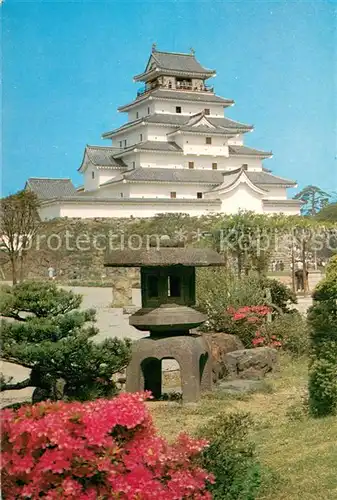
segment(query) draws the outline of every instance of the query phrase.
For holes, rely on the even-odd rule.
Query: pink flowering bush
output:
[[[280,340],[274,335],[268,336],[266,329],[266,323],[267,315],[273,311],[270,307],[263,305],[257,305],[255,306],[246,306],[236,309],[232,307],[227,308],[226,312],[231,318],[233,327],[231,332],[239,336],[246,348],[266,346],[277,347],[281,346]]]
[[[157,434],[144,400],[150,397],[149,393],[128,394],[124,393],[111,400],[102,399],[87,403],[45,402],[30,406],[24,406],[17,410],[2,410],[2,488],[3,498],[10,499],[29,498],[89,500],[106,499],[147,500],[210,499],[211,495],[205,487],[214,480],[212,476],[199,467],[196,459],[208,443],[204,440],[195,440],[182,433],[171,446]]]

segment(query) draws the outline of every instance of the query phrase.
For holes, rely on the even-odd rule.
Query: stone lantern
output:
[[[212,387],[212,370],[211,355],[208,344],[202,335],[189,332],[206,321],[207,316],[192,308],[195,304],[195,267],[220,266],[225,264],[221,256],[215,251],[208,249],[185,247],[181,244],[167,239],[162,239],[159,246],[136,250],[113,250],[106,256],[105,267],[139,267],[141,271],[141,286],[142,308],[129,317],[129,323],[139,330],[149,332],[149,335],[133,343],[132,357],[126,373],[126,391],[131,392],[150,390],[155,398],[160,398],[162,390],[162,359],[175,359],[180,367],[183,398],[183,402],[193,402],[199,399],[201,391],[209,391]]]

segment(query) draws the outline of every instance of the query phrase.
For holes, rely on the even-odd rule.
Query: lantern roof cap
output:
[[[206,248],[180,247],[173,245],[165,244],[165,246],[150,247],[146,247],[135,250],[130,249],[116,250],[111,250],[106,254],[104,266],[107,267],[150,267],[185,266],[195,267],[224,266],[226,263],[222,256],[214,250]]]

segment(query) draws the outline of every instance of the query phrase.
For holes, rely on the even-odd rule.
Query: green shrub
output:
[[[2,380],[3,389],[18,389],[31,386],[35,387],[34,400],[69,398],[83,400],[113,396],[118,390],[111,377],[116,373],[124,370],[129,362],[131,353],[131,342],[127,339],[110,338],[96,344],[92,339],[99,331],[94,327],[95,310],[79,310],[82,297],[70,291],[58,288],[54,282],[33,282],[27,281],[11,287],[0,288],[0,314],[10,320],[3,320],[0,346],[3,359],[31,368],[30,376],[26,381],[15,384]]]
[[[242,306],[251,305],[261,305],[265,303],[265,292],[261,287],[259,279],[253,276],[243,276],[239,279],[225,269],[217,268],[203,268],[198,270],[197,275],[197,303],[198,309],[207,314],[208,320],[202,328],[208,331],[221,331],[231,333],[231,329],[233,325],[231,317],[226,312],[228,307],[238,308]]]
[[[314,302],[308,313],[308,321],[311,328],[310,332],[311,336],[311,347],[309,371],[309,406],[311,414],[318,417],[337,413],[337,282],[333,273],[333,269],[329,266],[326,278],[316,287],[313,296]]]
[[[263,289],[269,289],[271,293],[271,302],[279,308],[284,312],[290,312],[289,305],[293,304],[297,304],[297,298],[295,293],[287,286],[279,281],[280,280],[266,278],[262,278],[260,282]]]
[[[309,327],[304,317],[296,311],[297,312],[276,316],[271,323],[265,323],[265,329],[266,337],[270,339],[273,335],[281,342],[283,350],[287,351],[292,355],[297,357],[307,355],[309,351],[309,346],[310,342],[309,337]]]
[[[197,432],[198,436],[206,439],[210,442],[209,447],[204,450],[201,459],[201,464],[203,468],[215,475],[215,483],[209,485],[209,490],[212,494],[213,499],[218,500],[254,500],[257,496],[260,488],[261,480],[261,468],[255,456],[255,450],[254,445],[248,440],[248,433],[253,423],[249,414],[241,412],[237,412],[226,415],[220,414],[207,423],[207,425],[199,428]]]

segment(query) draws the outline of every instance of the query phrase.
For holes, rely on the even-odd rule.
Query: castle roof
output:
[[[262,171],[255,172],[246,170],[242,168],[236,169],[232,171],[224,171],[207,169],[167,168],[148,168],[140,167],[120,174],[118,177],[106,182],[104,185],[108,185],[117,182],[125,181],[128,182],[158,182],[171,183],[203,184],[218,187],[222,185],[230,186],[238,179],[243,171],[251,183],[260,188],[276,186],[289,187],[296,185],[296,182]]]
[[[116,158],[113,156],[122,151],[120,148],[101,146],[93,146],[87,145],[85,149],[81,165],[78,170],[83,172],[88,164],[98,167],[118,169],[121,168],[128,168],[121,158]]]
[[[134,81],[147,81],[153,76],[158,76],[161,74],[189,76],[195,75],[201,77],[207,78],[216,74],[215,70],[211,70],[203,67],[195,57],[194,53],[187,54],[185,53],[179,53],[158,51],[153,49],[144,72],[134,77]]]
[[[267,152],[260,150],[255,149],[247,146],[239,145],[235,145],[237,146],[229,146],[229,152],[231,156],[255,156],[259,158],[269,158],[273,156],[272,152]]]
[[[62,178],[58,179],[52,178],[29,178],[26,183],[25,189],[29,189],[37,195],[38,199],[43,200],[54,198],[58,198],[68,196],[75,196],[77,193],[76,189],[72,182],[70,178]]]
[[[151,90],[138,96],[136,100],[126,105],[119,107],[118,110],[122,112],[127,111],[134,106],[139,104],[147,100],[173,100],[181,102],[199,102],[205,104],[221,104],[225,107],[231,106],[234,104],[234,100],[229,99],[218,96],[210,92],[200,92],[181,90],[170,90],[159,88]]]
[[[153,124],[171,127],[181,127],[190,123],[192,117],[197,119],[202,116],[203,116],[203,111],[192,116],[190,116],[179,114],[158,113],[146,116],[127,123],[116,129],[102,134],[102,138],[109,138],[132,127],[144,124]],[[213,117],[207,116],[207,120],[215,127],[221,127],[233,133],[244,133],[252,130],[253,126],[232,120],[226,117]]]

